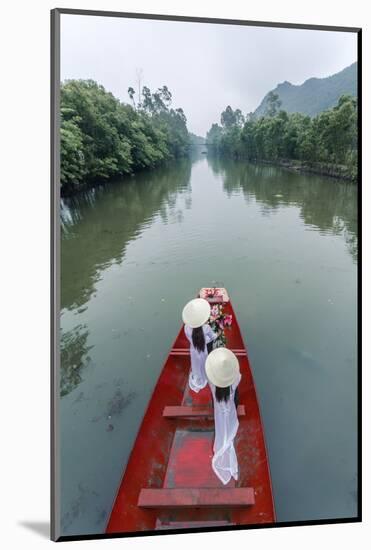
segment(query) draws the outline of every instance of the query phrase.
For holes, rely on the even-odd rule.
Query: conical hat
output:
[[[210,310],[211,312],[210,304],[204,299],[200,298],[196,298],[187,303],[183,310],[182,314],[183,322],[192,328],[200,327],[207,322],[210,316]]]
[[[240,371],[238,359],[233,352],[228,349],[223,347],[219,347],[211,352],[206,359],[205,368],[207,376],[210,382],[216,386],[223,388],[232,385],[236,380]]]

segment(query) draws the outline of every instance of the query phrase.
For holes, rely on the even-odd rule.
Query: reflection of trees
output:
[[[228,196],[236,192],[242,193],[247,201],[254,199],[261,205],[263,215],[273,212],[284,205],[294,205],[300,209],[300,215],[304,223],[319,228],[322,233],[343,234],[350,253],[355,261],[357,257],[357,189],[354,185],[324,178],[319,176],[300,174],[272,166],[257,165],[216,157],[208,157],[209,164],[214,173],[222,176],[224,189]]]
[[[101,270],[114,262],[122,262],[128,242],[136,238],[158,212],[166,222],[168,205],[179,191],[186,190],[190,180],[191,164],[190,159],[184,159],[174,165],[148,172],[144,172],[122,181],[95,188],[64,200],[61,206],[61,231],[62,235],[61,252],[61,307],[73,308],[84,304],[94,291],[94,285],[99,279]]]
[[[198,162],[202,162],[205,160],[206,156],[202,151],[206,151],[204,148],[198,147],[196,148],[191,149],[190,154],[190,158],[193,164],[200,163]]]
[[[87,355],[89,350],[94,346],[88,346],[87,341],[89,333],[85,325],[77,325],[74,329],[62,333],[60,344],[61,353],[60,384],[60,394],[62,398],[73,390],[82,380],[81,375],[82,371],[90,361],[90,357]]]

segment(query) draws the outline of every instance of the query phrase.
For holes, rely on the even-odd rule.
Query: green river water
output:
[[[203,286],[218,284],[228,288],[249,353],[263,419],[278,521],[293,521],[351,517],[357,515],[357,186],[313,175],[303,175],[270,166],[259,166],[201,156],[78,194],[62,201],[61,284],[61,397],[60,401],[61,487],[61,527],[63,535],[103,533],[112,503],[150,396],[172,343],[180,328],[182,307]]]

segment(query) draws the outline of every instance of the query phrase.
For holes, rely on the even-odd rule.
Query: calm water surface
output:
[[[62,534],[103,533],[118,485],[154,385],[180,326],[182,306],[203,286],[222,283],[229,290],[250,357],[262,411],[278,521],[291,521],[350,517],[357,514],[356,421],[356,345],[357,187],[316,176],[300,175],[272,167],[263,167],[202,157],[126,179],[62,201],[61,384],[60,415],[61,450]]]

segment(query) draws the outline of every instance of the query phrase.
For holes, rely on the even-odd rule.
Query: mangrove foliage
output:
[[[61,181],[62,193],[80,188],[87,184],[133,173],[143,169],[157,166],[167,161],[188,155],[190,147],[186,116],[181,108],[172,108],[172,94],[165,85],[153,93],[148,87],[144,86],[136,103],[134,88],[128,88],[128,94],[132,104],[123,103],[93,80],[66,80],[61,87]]]
[[[281,109],[281,102],[278,95],[271,92],[268,99],[267,114],[261,118],[250,114],[244,117],[239,109],[233,110],[229,105],[221,115],[220,124],[213,124],[207,135],[207,144],[212,151],[229,157],[244,159],[256,162],[269,162],[290,165],[330,175],[334,175],[355,181],[357,177],[357,100],[349,95],[341,96],[336,106],[321,113],[314,117],[298,113],[290,114]]]

